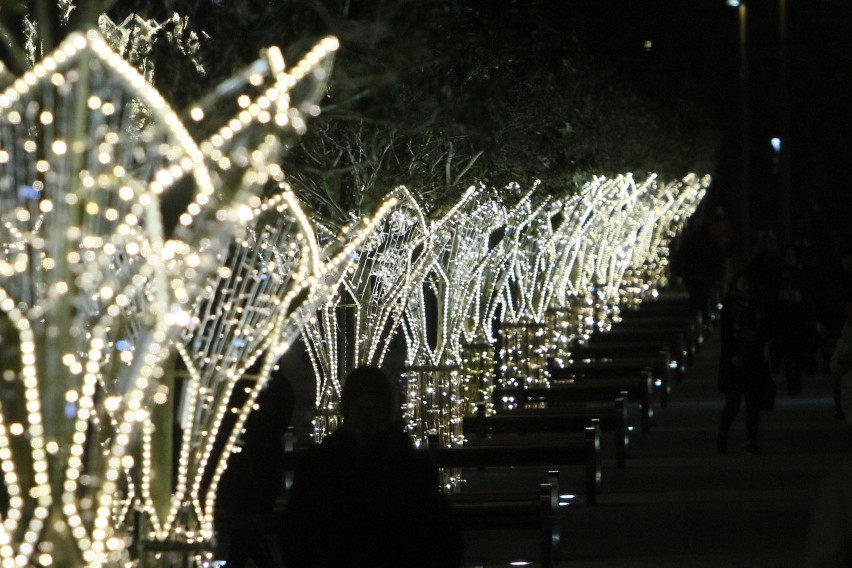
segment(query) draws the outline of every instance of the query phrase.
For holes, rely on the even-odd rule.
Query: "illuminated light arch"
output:
[[[180,162],[188,162],[198,192],[213,191],[200,151],[158,93],[112,51],[97,33],[71,34],[55,53],[39,62],[0,95],[0,244],[0,270],[3,274],[6,317],[17,330],[20,360],[10,371],[30,411],[26,420],[32,461],[27,465],[21,454],[7,456],[18,472],[29,471],[33,488],[18,493],[38,500],[22,534],[15,513],[3,521],[7,546],[0,547],[2,559],[30,563],[34,542],[52,540],[56,554],[67,554],[87,562],[101,562],[121,556],[123,544],[114,538],[108,521],[118,480],[127,464],[127,448],[136,435],[166,350],[167,330],[164,318],[171,300],[162,254],[166,247],[160,218],[158,181]],[[144,109],[154,117],[155,125],[137,129],[134,110]],[[106,450],[102,459],[84,459],[84,447],[101,443]],[[2,419],[15,414],[7,405]],[[102,479],[97,486],[85,480]]]
[[[429,236],[433,260],[421,284],[415,287],[406,308],[404,326],[408,346],[406,378],[407,382],[406,419],[416,444],[423,444],[428,433],[435,433],[442,445],[462,444],[461,419],[476,398],[476,389],[460,367],[462,360],[461,335],[469,324],[470,313],[467,308],[478,288],[475,284],[488,250],[488,241],[492,231],[502,220],[502,209],[486,195],[483,186],[472,186],[442,218],[431,225]],[[434,310],[426,310],[426,294],[434,298]],[[430,340],[430,328],[435,333],[434,346]]]
[[[353,265],[343,278],[337,293],[319,309],[316,317],[309,320],[303,329],[303,336],[316,377],[315,421],[314,438],[318,441],[336,428],[339,413],[338,404],[342,380],[346,372],[358,365],[381,366],[391,338],[398,328],[412,287],[421,281],[430,261],[429,242],[426,238],[428,226],[421,206],[405,187],[399,187],[388,196],[383,216],[374,224],[357,252],[353,253]],[[341,314],[352,320],[352,334],[338,334],[337,329]]]
[[[136,488],[131,481],[142,461],[129,448],[144,436],[152,406],[163,398],[158,384],[170,337],[180,327],[196,283],[216,267],[212,260],[218,240],[230,237],[229,223],[246,215],[248,200],[237,206],[214,197],[223,178],[206,167],[211,158],[198,147],[182,123],[153,87],[113,51],[96,31],[71,34],[53,54],[41,60],[0,94],[0,273],[3,277],[0,305],[4,345],[15,345],[15,356],[4,360],[4,378],[19,392],[0,409],[0,435],[4,482],[12,495],[9,513],[0,525],[0,561],[19,565],[63,563],[112,564],[128,560],[125,542],[115,525],[117,509]],[[174,238],[166,240],[161,220],[160,199],[189,180],[190,199]],[[243,170],[240,187],[254,187],[281,173],[257,145],[260,155]],[[325,59],[315,53],[291,71],[276,92],[285,92]],[[210,220],[221,221],[215,233],[201,234],[211,228]],[[274,150],[274,141],[264,136],[263,143]],[[83,449],[103,447],[103,454]]]

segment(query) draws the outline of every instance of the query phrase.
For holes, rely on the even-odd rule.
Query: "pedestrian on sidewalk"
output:
[[[844,306],[845,321],[839,338],[836,343],[829,366],[832,383],[839,391],[839,400],[842,412],[849,427],[850,437],[850,447],[852,447],[852,300],[847,300]]]
[[[754,455],[762,453],[757,443],[757,438],[763,394],[762,387],[771,378],[767,352],[767,337],[762,304],[757,294],[752,274],[744,271],[734,277],[733,284],[724,299],[720,317],[721,349],[718,377],[718,387],[725,397],[725,405],[722,411],[717,432],[717,448],[720,453],[727,452],[729,431],[739,412],[743,400],[745,400],[746,414],[747,453]]]
[[[463,548],[462,535],[447,501],[440,492],[438,473],[428,454],[416,451],[401,422],[398,390],[383,371],[375,367],[357,367],[346,376],[341,393],[342,425],[319,444],[311,448],[296,470],[283,528],[284,559],[286,568],[457,568],[461,564]]]

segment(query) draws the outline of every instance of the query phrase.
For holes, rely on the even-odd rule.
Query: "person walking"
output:
[[[839,396],[839,404],[850,432],[850,447],[852,447],[852,300],[847,300],[844,305],[844,311],[845,319],[840,336],[837,340],[831,358],[829,367],[832,384],[836,386]]]
[[[227,520],[227,528],[219,534],[227,544],[228,551],[226,564],[228,568],[243,568],[249,566],[260,568],[279,568],[275,505],[283,485],[284,452],[282,438],[291,421],[295,402],[292,386],[287,377],[276,369],[254,403],[258,406],[249,416],[239,443],[240,451],[231,455],[219,486],[219,503]],[[247,396],[245,391],[253,386],[254,379],[244,379],[238,382],[229,402],[229,408],[242,408]],[[237,416],[230,411],[224,422],[229,425]],[[222,432],[230,432],[231,428],[227,426]]]
[[[720,318],[721,348],[718,376],[718,388],[724,394],[725,402],[720,418],[717,434],[717,450],[724,454],[728,448],[729,431],[739,412],[743,400],[745,400],[746,414],[747,453],[758,456],[763,452],[757,443],[757,439],[765,380],[771,380],[770,370],[766,352],[766,336],[762,304],[757,296],[752,275],[748,272],[740,272],[735,277],[731,288],[724,298]]]
[[[426,452],[417,452],[403,427],[397,390],[384,372],[374,367],[359,367],[350,372],[345,379],[341,394],[342,425],[307,452],[296,471],[285,516],[282,539],[285,564],[288,568],[324,567],[331,568],[396,568],[400,567],[455,568],[461,564],[463,544],[461,534],[447,502],[440,492],[437,472]]]

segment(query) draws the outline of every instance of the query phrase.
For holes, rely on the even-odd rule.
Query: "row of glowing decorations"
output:
[[[490,391],[498,382],[503,386],[547,384],[547,359],[565,364],[572,342],[609,327],[622,309],[653,298],[667,282],[667,247],[701,201],[709,181],[691,175],[678,182],[662,184],[652,176],[638,183],[630,175],[595,179],[574,196],[535,198],[534,188],[509,209],[491,200],[481,188],[471,188],[445,216],[417,228],[424,216],[408,193],[398,189],[400,204],[392,216],[407,211],[408,223],[385,223],[360,254],[357,269],[345,278],[342,292],[321,308],[319,319],[302,332],[317,376],[315,436],[318,440],[334,427],[337,416],[338,377],[355,364],[381,365],[395,330],[400,329],[406,340],[406,420],[416,444],[423,444],[431,433],[445,446],[464,443],[461,420],[480,404],[490,405]],[[342,314],[355,320],[356,336],[343,339],[332,335]],[[501,337],[500,367],[494,370],[496,327]]]
[[[401,328],[407,340],[411,387],[407,405],[412,434],[420,441],[429,432],[440,433],[443,443],[461,443],[460,419],[494,385],[482,355],[471,365],[471,349],[494,345],[492,322],[499,319],[505,329],[543,323],[554,310],[569,310],[576,325],[549,330],[564,338],[604,324],[618,306],[647,298],[664,280],[665,247],[699,202],[708,181],[693,177],[663,185],[652,177],[639,185],[629,176],[591,181],[576,197],[537,199],[531,190],[510,209],[489,199],[481,188],[472,187],[442,219],[429,220],[407,189],[396,189],[374,215],[335,235],[323,234],[324,250],[276,162],[282,130],[304,131],[304,117],[318,112],[313,100],[290,101],[293,85],[324,82],[335,40],[324,40],[289,71],[277,50],[217,91],[207,104],[235,103],[236,116],[197,143],[187,127],[204,124],[205,104],[193,107],[186,126],[148,83],[115,54],[98,34],[75,35],[0,95],[0,305],[2,309],[3,389],[0,401],[0,459],[8,502],[0,529],[1,565],[121,565],[145,548],[165,542],[210,545],[216,490],[228,457],[274,363],[301,331],[316,371],[318,436],[335,426],[339,379],[352,364],[381,364],[393,333]],[[181,434],[174,488],[155,460],[172,419],[155,408],[176,401]],[[171,232],[161,225],[160,198],[191,186],[191,200]],[[232,390],[249,369],[259,377],[228,431],[220,431]],[[177,351],[184,381],[168,382],[167,354]],[[337,318],[347,311],[354,320],[355,337],[337,337]],[[507,368],[526,366],[524,382],[537,362],[506,352]],[[142,524],[131,513],[142,510]]]
[[[300,330],[294,313],[307,313],[336,287],[352,255],[393,202],[334,237],[322,252],[300,204],[284,182],[279,163],[282,131],[302,132],[327,75],[336,40],[324,39],[293,67],[286,68],[279,50],[270,47],[264,58],[217,90],[206,108],[234,106],[234,117],[196,141],[192,122],[184,123],[151,85],[95,32],[75,33],[21,77],[7,80],[0,97],[0,343],[3,353],[0,398],[0,455],[3,501],[0,528],[0,566],[123,566],[146,547],[155,550],[161,542],[208,545],[213,537],[213,496],[231,448],[263,382],[258,382],[233,432],[218,432],[231,390],[248,367],[256,363],[265,374]],[[153,463],[166,452],[155,444],[169,438],[172,417],[157,409],[179,399],[182,433],[173,488],[170,464],[158,471]],[[196,133],[204,130],[205,104],[191,108]],[[189,378],[179,384],[167,370],[176,363]],[[225,450],[212,460],[214,439],[225,436]],[[295,85],[306,85],[307,99],[290,100]],[[165,223],[175,213],[173,227]]]

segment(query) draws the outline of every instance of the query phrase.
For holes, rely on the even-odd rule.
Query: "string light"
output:
[[[422,207],[405,187],[399,186],[388,196],[383,216],[369,227],[369,231],[356,255],[352,267],[343,277],[336,301],[324,304],[317,317],[308,319],[303,329],[303,336],[312,365],[316,374],[317,386],[314,425],[314,439],[319,442],[325,434],[332,432],[339,421],[338,406],[342,374],[358,365],[381,365],[392,335],[399,325],[412,285],[421,281],[428,269],[431,243],[426,239],[427,226]],[[341,310],[354,322],[354,337],[340,336],[336,332]]]
[[[268,50],[273,79],[256,101],[287,117],[287,124],[266,125],[262,112],[240,114],[199,145],[160,94],[95,31],[70,34],[57,51],[38,62],[0,94],[0,270],[0,330],[4,345],[17,347],[2,369],[12,395],[0,412],[0,454],[10,507],[0,526],[0,564],[62,564],[115,565],[129,561],[128,544],[134,521],[126,517],[138,498],[149,533],[136,526],[137,538],[212,545],[213,494],[235,436],[230,437],[221,461],[209,464],[210,449],[222,414],[215,403],[196,413],[180,457],[178,489],[162,521],[151,489],[153,441],[152,408],[166,396],[160,385],[171,338],[177,335],[185,342],[209,321],[197,309],[225,296],[223,288],[204,302],[189,303],[226,281],[245,294],[241,320],[217,306],[216,324],[239,324],[229,338],[250,343],[241,362],[252,363],[258,351],[271,353],[261,369],[265,374],[297,333],[300,325],[291,323],[297,297],[316,306],[326,291],[317,281],[327,277],[309,221],[288,189],[264,203],[251,193],[282,178],[275,129],[304,130],[303,114],[315,115],[315,99],[291,101],[289,91],[302,80],[323,78],[337,41],[325,39],[288,72],[275,48]],[[202,386],[199,357],[218,371],[233,352],[219,353],[211,343],[182,350],[200,388],[186,399],[191,406],[209,402],[203,391],[224,393],[246,370],[237,364]],[[186,178],[194,192],[171,240],[165,240],[159,198]],[[222,157],[229,157],[237,179],[232,194],[223,193]],[[221,252],[235,239],[233,250],[263,248],[238,257],[256,264],[237,263]],[[214,487],[202,496],[199,476],[210,465]],[[16,416],[26,417],[23,430],[6,422]],[[228,144],[213,145],[213,141],[227,132]],[[251,160],[235,158],[247,152]]]

